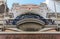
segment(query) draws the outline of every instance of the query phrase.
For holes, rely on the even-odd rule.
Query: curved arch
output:
[[[16,17],[17,18],[13,20],[12,24],[16,25],[17,22],[23,19],[32,18],[37,19],[42,21],[46,24],[50,23],[43,17],[37,14],[30,12],[26,12],[28,13],[22,14]]]

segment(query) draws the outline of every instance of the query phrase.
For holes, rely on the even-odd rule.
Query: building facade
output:
[[[46,4],[45,3],[41,3],[40,5],[31,4],[27,4],[21,5],[17,3],[14,3],[12,7],[11,11],[14,15],[14,19],[15,18],[19,15],[24,14],[27,12],[33,12],[42,16],[45,18],[46,18],[46,14],[48,11],[48,9],[46,8],[48,8]]]
[[[42,28],[43,27],[44,27],[47,20],[45,20],[46,19],[47,14],[49,11],[46,3],[41,3],[40,5],[35,5],[35,4],[24,4],[24,5],[20,5],[21,4],[15,3],[13,5],[9,13],[12,13],[13,14],[13,18],[15,19],[13,20],[13,24],[15,24],[16,23],[17,25],[16,26],[17,26],[17,28],[19,28],[20,30],[23,30],[23,31],[39,31],[40,29],[42,29],[41,31],[44,31]],[[56,31],[56,30],[54,30],[55,28],[53,28],[53,30],[50,31]],[[49,23],[48,21],[47,23]],[[33,24],[35,25],[33,26]],[[52,29],[51,27],[50,29]],[[36,19],[38,19],[36,20]],[[29,25],[31,25],[29,26]],[[37,15],[38,14],[38,15]],[[41,17],[42,16],[42,17]],[[31,18],[32,18],[32,19]],[[31,20],[30,19],[31,19]],[[39,24],[40,24],[40,25]]]
[[[51,22],[50,21],[46,20],[47,13],[50,11],[49,11],[46,3],[41,3],[40,5],[35,5],[35,4],[24,4],[24,5],[20,5],[21,4],[15,3],[12,6],[11,10],[9,12],[8,14],[10,18],[8,19],[8,18],[4,17],[5,19],[7,19],[5,22],[8,24],[6,25],[7,27],[3,27],[3,31],[7,32],[11,30],[11,31],[19,31],[20,32],[20,31],[39,31],[40,32],[40,30],[41,30],[41,32],[45,31],[45,28],[46,28],[46,30],[48,30],[49,31],[51,29],[51,31],[56,31],[55,28],[52,29],[52,28],[48,28],[48,29],[44,26],[47,25],[45,23],[48,23],[48,24],[50,23],[51,24]],[[9,25],[8,23],[10,23]],[[16,23],[15,25],[14,23]],[[13,19],[10,19],[13,18]],[[9,20],[12,20],[12,21]],[[14,21],[12,22],[12,21]],[[13,24],[11,25],[11,24]],[[7,29],[7,28],[9,28]],[[3,15],[4,16],[4,15]],[[10,16],[11,16],[11,17]],[[49,17],[48,17],[49,18]],[[3,21],[4,22],[4,21]],[[4,26],[4,25],[3,25]],[[41,30],[42,29],[42,30]]]
[[[49,11],[47,14],[47,18],[55,20],[55,23],[60,26],[60,0],[46,0],[46,3],[49,9],[53,11]]]
[[[55,12],[60,13],[60,0],[46,0],[46,3],[48,7],[53,11],[51,12]]]

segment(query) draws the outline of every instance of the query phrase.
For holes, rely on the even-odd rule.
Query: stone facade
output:
[[[48,8],[46,4],[44,3],[39,4],[41,5],[31,4],[27,4],[21,5],[17,3],[14,3],[12,7],[11,12],[12,13],[14,14],[14,18],[15,18],[20,15],[23,14],[25,14],[27,12],[33,12],[37,14],[42,15],[45,19],[46,17],[46,13],[48,12]]]

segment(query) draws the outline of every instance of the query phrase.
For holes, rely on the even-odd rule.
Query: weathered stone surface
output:
[[[1,5],[0,6],[0,13],[4,13],[5,7],[5,5],[3,4]],[[7,13],[9,9],[8,8],[6,4],[6,11]]]

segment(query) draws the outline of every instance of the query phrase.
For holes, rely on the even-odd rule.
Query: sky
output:
[[[9,8],[11,8],[13,3],[25,4],[41,4],[39,3],[46,1],[44,0],[7,0],[7,4]]]

